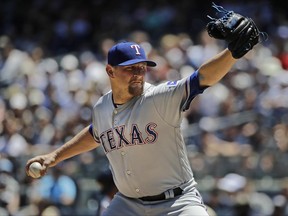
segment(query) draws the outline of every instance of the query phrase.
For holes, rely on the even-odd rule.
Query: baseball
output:
[[[33,162],[29,167],[29,175],[34,178],[38,178],[41,177],[41,173],[40,172],[42,168],[42,165],[38,162]]]

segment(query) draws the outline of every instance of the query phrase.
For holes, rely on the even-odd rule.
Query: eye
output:
[[[124,70],[127,71],[132,71],[134,69],[131,67],[125,67]]]

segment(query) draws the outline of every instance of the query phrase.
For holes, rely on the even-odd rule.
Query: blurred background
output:
[[[117,191],[109,173],[107,160],[101,149],[89,152],[63,162],[53,169],[43,178],[34,180],[26,176],[24,168],[27,160],[31,157],[49,152],[58,147],[91,122],[91,108],[98,99],[110,89],[109,82],[105,70],[107,50],[118,41],[131,40],[141,44],[151,59],[157,62],[158,66],[147,73],[147,81],[156,84],[169,80],[176,80],[187,76],[197,69],[203,62],[226,47],[225,43],[210,38],[205,31],[205,26],[209,21],[207,15],[215,17],[215,11],[211,7],[211,1],[163,0],[145,1],[89,0],[85,1],[67,0],[1,0],[0,15],[0,215],[24,216],[29,215],[53,216],[62,215],[97,215],[109,204],[110,198]],[[239,60],[228,75],[218,84],[208,89],[200,96],[196,98],[185,115],[182,127],[192,167],[204,200],[211,215],[226,216],[277,216],[288,215],[288,180],[287,175],[288,157],[288,1],[272,0],[214,1],[228,9],[253,18],[261,30],[268,33],[270,39],[258,45],[243,58]]]

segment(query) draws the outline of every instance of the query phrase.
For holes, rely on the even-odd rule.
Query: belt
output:
[[[183,191],[180,187],[178,187],[174,189],[171,189],[158,195],[153,196],[149,196],[137,198],[143,201],[158,201],[167,199],[172,198],[176,196],[181,195]]]

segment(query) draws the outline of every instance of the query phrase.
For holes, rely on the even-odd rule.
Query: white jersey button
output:
[[[129,175],[131,174],[131,171],[129,170],[128,169],[126,173]]]
[[[114,114],[117,114],[117,110],[114,110]]]
[[[122,157],[123,156],[126,154],[123,150],[121,153]]]
[[[140,192],[140,189],[138,188],[137,187],[135,191],[138,193]]]

